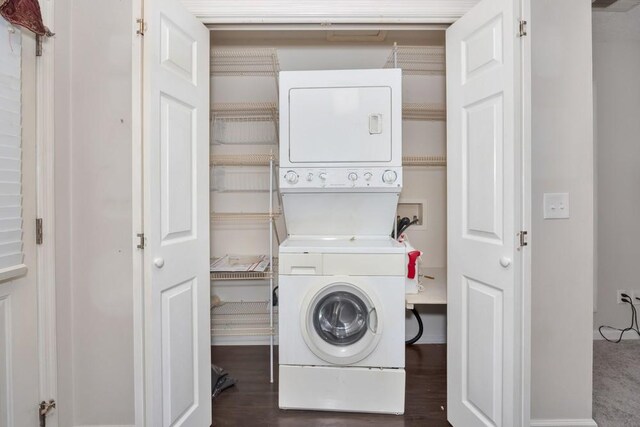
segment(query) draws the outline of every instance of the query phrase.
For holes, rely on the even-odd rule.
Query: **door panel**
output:
[[[40,396],[39,349],[38,323],[39,319],[36,247],[35,240],[36,190],[36,77],[35,36],[29,31],[15,27],[10,31],[11,26],[0,17],[0,55],[3,61],[0,73],[0,90],[2,101],[3,115],[0,127],[0,156],[5,157],[21,156],[21,161],[4,159],[3,169],[9,170],[14,169],[21,178],[21,196],[3,196],[0,207],[3,215],[18,218],[22,223],[22,233],[18,232],[12,239],[18,241],[0,248],[0,256],[18,252],[13,259],[5,258],[3,268],[23,264],[27,271],[19,276],[0,281],[0,427],[38,426],[37,405],[44,396]],[[3,221],[0,226],[6,226],[16,220]],[[4,194],[13,192],[6,188]]]
[[[463,335],[462,339],[465,346],[463,354],[465,360],[462,366],[468,370],[463,375],[463,380],[467,382],[463,388],[463,398],[468,408],[485,421],[487,425],[500,416],[502,399],[502,383],[501,379],[502,361],[502,333],[502,291],[496,288],[469,278],[464,278],[463,289],[463,312],[466,318],[465,324],[462,329]]]
[[[143,54],[143,108],[144,222],[146,245],[144,252],[145,290],[146,424],[152,426],[205,426],[211,423],[209,303],[209,129],[209,32],[200,22],[187,12],[178,0],[153,0],[145,3],[144,10],[146,26]]]
[[[463,427],[484,426],[518,426],[522,424],[522,382],[521,347],[524,339],[521,326],[522,306],[521,254],[516,244],[519,229],[522,195],[520,190],[521,110],[520,40],[517,35],[519,11],[514,0],[484,0],[449,28],[446,35],[447,72],[448,238],[448,419],[455,426]]]
[[[163,93],[160,97],[161,110],[160,127],[160,139],[161,161],[160,165],[161,181],[161,222],[163,245],[172,244],[175,240],[182,241],[186,238],[197,238],[194,231],[195,222],[193,217],[197,203],[196,196],[194,192],[193,171],[197,166],[194,154],[197,149],[196,129],[194,129],[196,108],[179,101]]]
[[[503,210],[502,153],[503,138],[502,137],[503,119],[502,98],[501,93],[463,107],[462,153],[463,170],[463,195],[465,203],[463,213],[463,225],[466,238],[490,241],[500,244],[502,239],[503,224],[502,217]]]
[[[179,425],[179,420],[190,416],[191,412],[197,408],[198,386],[199,376],[197,370],[197,351],[195,331],[197,331],[197,319],[194,301],[197,291],[195,284],[196,279],[194,278],[185,282],[163,291],[162,296],[162,354],[164,383],[163,388],[163,400],[171,404],[164,407],[164,425]]]

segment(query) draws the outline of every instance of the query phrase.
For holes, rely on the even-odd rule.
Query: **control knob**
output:
[[[327,177],[327,176],[326,172],[321,172],[318,174],[318,178],[319,177],[321,181],[326,181]]]
[[[370,179],[371,181],[372,176],[373,176],[371,172],[365,172],[364,175],[365,180],[369,181]]]
[[[313,180],[313,173],[311,172],[307,174],[306,180],[310,182],[311,181]]]
[[[298,182],[299,177],[297,173],[291,170],[287,172],[284,177],[286,181],[290,184],[294,184]]]
[[[350,172],[348,175],[348,179],[353,182],[355,182],[358,178],[358,177],[357,173],[353,172]]]
[[[397,174],[395,171],[391,170],[386,170],[383,174],[382,178],[384,183],[391,184],[395,182],[397,178]]]

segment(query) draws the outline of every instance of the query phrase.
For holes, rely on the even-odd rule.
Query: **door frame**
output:
[[[320,2],[312,8],[301,4],[295,0],[181,0],[186,8],[208,27],[243,29],[273,29],[273,24],[287,24],[287,28],[294,30],[317,28],[325,29],[333,24],[354,26],[397,25],[407,26],[416,25],[443,28],[459,19],[480,0],[330,0]],[[139,37],[135,37],[132,48],[133,82],[132,101],[134,118],[132,127],[133,173],[133,233],[140,233],[143,228],[142,209],[143,205],[142,182],[142,61],[142,43]],[[520,230],[530,230],[531,188],[530,147],[531,143],[530,102],[530,37],[524,37],[521,61],[522,68],[521,113],[522,120],[520,152],[522,161],[520,165],[521,171]],[[134,253],[134,353],[135,427],[143,427],[145,414],[144,365],[144,318],[145,306],[142,255],[139,251]],[[521,411],[522,425],[528,425],[530,419],[531,313],[531,251],[523,247],[522,254],[522,290],[521,301],[522,377],[520,381],[523,404]],[[530,0],[512,0],[518,5],[524,20],[530,21]],[[133,17],[142,17],[143,0],[133,0]],[[134,34],[138,27],[134,20],[131,27]]]
[[[36,216],[43,219],[43,242],[36,245],[36,278],[38,299],[39,393],[41,401],[58,400],[57,385],[57,359],[55,257],[55,165],[54,161],[55,141],[54,65],[55,49],[55,37],[42,38],[42,54],[36,58]],[[54,17],[54,0],[40,0],[40,5],[43,21],[51,28],[55,28]],[[58,411],[53,409],[47,417],[47,425],[58,427]]]

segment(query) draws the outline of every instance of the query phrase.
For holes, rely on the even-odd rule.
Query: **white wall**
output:
[[[630,308],[628,304],[621,305],[616,303],[616,290],[621,289],[640,292],[640,282],[638,278],[638,266],[640,259],[640,222],[637,217],[640,210],[640,192],[636,191],[640,183],[640,169],[638,165],[640,153],[640,6],[626,13],[597,12],[593,14],[594,31],[593,38],[597,160],[597,234],[598,244],[597,267],[597,304],[593,328],[603,325],[626,327],[630,321]],[[627,337],[638,338],[635,334],[626,334]]]
[[[56,277],[58,320],[59,402],[60,426],[126,425],[134,423],[132,286],[131,163],[131,68],[132,7],[130,2],[106,0],[55,0],[56,25],[55,90],[56,114]]]
[[[532,419],[561,420],[573,419],[591,420],[592,367],[593,235],[594,226],[593,203],[593,155],[591,45],[591,0],[533,0],[530,32],[532,44],[532,222],[531,238],[532,260],[532,407]],[[569,192],[571,219],[559,220],[542,220],[544,192]]]

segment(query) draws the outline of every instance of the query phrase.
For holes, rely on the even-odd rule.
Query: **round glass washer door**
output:
[[[353,364],[367,357],[376,347],[380,339],[382,329],[380,307],[374,294],[365,291],[362,285],[358,286],[352,283],[342,282],[335,282],[312,290],[308,295],[301,310],[304,340],[309,348],[315,355],[329,363],[344,365]]]

